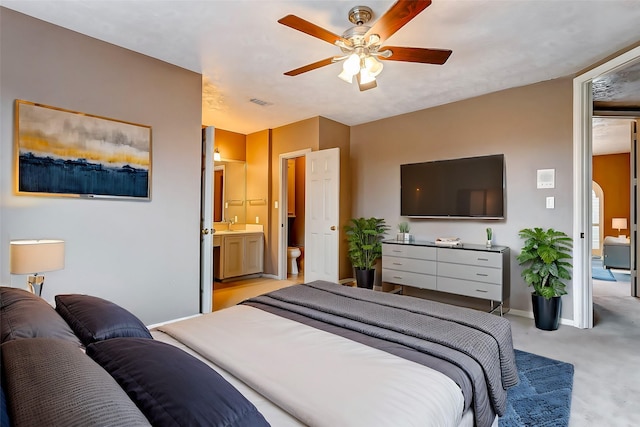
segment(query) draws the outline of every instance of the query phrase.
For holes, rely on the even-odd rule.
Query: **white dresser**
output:
[[[438,246],[431,242],[412,242],[408,243],[389,240],[382,243],[382,282],[483,299],[491,301],[492,310],[498,309],[502,312],[503,305],[508,301],[510,293],[510,248],[502,246],[493,246],[489,248],[482,245],[467,244],[454,248]]]

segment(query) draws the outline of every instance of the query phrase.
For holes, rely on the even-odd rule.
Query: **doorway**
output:
[[[592,81],[599,76],[617,69],[623,68],[640,59],[640,46],[625,53],[575,78],[573,83],[574,103],[573,107],[574,115],[574,211],[573,228],[574,246],[573,293],[574,315],[574,326],[581,328],[593,328],[593,281],[591,277],[592,264],[591,260],[592,218],[591,195],[592,171],[591,163],[592,147],[592,126],[593,104]],[[635,243],[632,252],[631,288],[634,295],[638,295],[635,270],[635,255],[638,244],[638,239],[634,238]],[[634,201],[632,205],[632,233],[636,233],[636,206],[638,202],[637,192],[634,192]]]
[[[280,230],[278,242],[278,279],[283,280],[292,280],[298,282],[304,282],[304,255],[306,224],[305,205],[306,180],[305,182],[306,156],[312,149],[306,149],[279,155],[279,177],[280,187],[279,191],[280,209]]]

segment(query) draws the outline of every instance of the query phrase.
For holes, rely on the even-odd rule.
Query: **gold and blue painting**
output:
[[[63,196],[97,198],[127,198],[150,201],[151,158],[151,127],[63,109],[16,99],[15,134],[16,143],[17,195]]]

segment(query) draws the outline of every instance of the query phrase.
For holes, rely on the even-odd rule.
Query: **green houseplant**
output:
[[[411,239],[410,230],[410,226],[408,222],[404,221],[398,224],[398,232],[397,237],[396,237],[398,241],[409,242]]]
[[[383,237],[388,229],[384,219],[372,217],[373,218],[364,218],[352,218],[345,228],[348,240],[348,255],[355,270],[357,286],[360,287],[373,288],[373,283],[375,276],[375,264],[382,254],[382,247],[381,242]]]
[[[533,287],[532,302],[535,322],[537,328],[545,330],[554,330],[558,328],[561,309],[561,296],[567,294],[565,280],[571,280],[571,263],[572,239],[563,232],[550,228],[545,230],[538,227],[519,230],[519,236],[525,241],[520,253],[516,258],[520,265],[525,267],[521,274],[527,285]]]

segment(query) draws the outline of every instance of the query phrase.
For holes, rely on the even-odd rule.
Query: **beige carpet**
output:
[[[557,331],[542,331],[535,328],[533,320],[506,314],[512,325],[514,346],[519,349],[574,364],[575,369],[570,422],[570,427],[596,426],[629,427],[640,425],[640,405],[638,401],[640,394],[640,299],[630,297],[630,283],[601,281],[594,280],[594,329],[586,330],[561,325]]]
[[[535,328],[533,320],[508,314],[506,316],[512,323],[514,346],[519,349],[574,364],[575,368],[570,427],[600,426],[613,427],[634,427],[640,425],[640,330],[640,299],[630,297],[629,282],[594,281],[594,311],[595,327],[589,331],[563,325],[556,331],[542,331]],[[254,279],[222,284],[216,283],[214,289],[214,311],[232,305],[247,298],[300,282],[300,278],[296,280],[279,281],[268,279]]]

